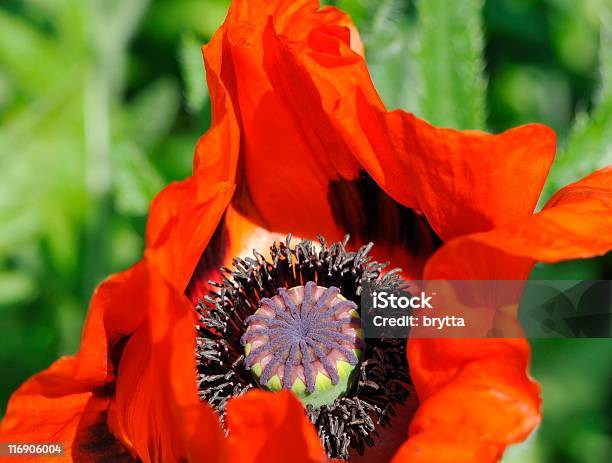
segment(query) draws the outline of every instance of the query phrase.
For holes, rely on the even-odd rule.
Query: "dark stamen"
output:
[[[403,284],[395,270],[382,274],[386,264],[379,264],[368,255],[371,245],[365,246],[355,252],[346,252],[347,236],[343,242],[329,244],[319,237],[319,248],[309,241],[303,241],[291,248],[289,235],[285,243],[274,244],[270,249],[270,261],[254,250],[253,257],[233,259],[234,270],[222,268],[222,282],[210,282],[215,291],[203,296],[196,308],[199,314],[196,352],[200,397],[218,411],[223,423],[226,405],[230,398],[241,395],[276,375],[281,379],[283,388],[291,387],[289,378],[300,377],[307,392],[317,391],[317,378],[324,373],[333,384],[339,380],[337,365],[326,357],[333,350],[349,364],[359,363],[354,348],[361,349],[361,363],[354,367],[356,377],[342,397],[319,406],[306,405],[307,414],[318,430],[319,436],[330,458],[348,459],[350,447],[362,454],[366,445],[372,445],[380,427],[388,425],[395,413],[396,406],[404,403],[409,395],[408,387],[409,379],[404,340],[378,339],[355,345],[355,336],[347,336],[346,327],[351,325],[350,310],[359,311],[361,283],[369,282],[395,289]],[[259,381],[250,373],[258,359],[269,354],[273,358],[262,367]],[[254,345],[246,356],[241,340]],[[269,338],[264,344],[254,342],[261,336]],[[308,367],[319,362],[319,368]]]

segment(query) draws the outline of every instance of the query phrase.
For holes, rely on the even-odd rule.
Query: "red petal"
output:
[[[412,156],[411,175],[419,179],[415,194],[418,202],[418,208],[424,212],[433,228],[443,240],[474,231],[487,230],[531,214],[536,204],[553,160],[555,151],[555,135],[549,128],[541,125],[530,125],[513,129],[496,136],[477,132],[461,132],[448,129],[439,129],[406,114],[404,118],[407,124],[403,146],[407,155],[414,150],[419,153]]]
[[[310,463],[327,461],[316,431],[306,415],[303,406],[295,396],[288,392],[272,393],[254,390],[241,397],[231,400],[228,405],[227,414],[227,423],[229,431],[230,461],[240,463],[284,463],[289,462]]]
[[[339,40],[332,49],[329,30],[320,26],[311,33],[308,47],[286,40],[287,53],[283,54],[284,71],[294,88],[307,89],[313,87],[329,120],[346,144],[350,152],[388,194],[403,205],[424,212],[435,232],[444,240],[464,234],[491,229],[532,213],[554,156],[555,136],[550,128],[536,124],[516,128],[497,136],[479,132],[437,128],[404,111],[387,112],[370,80],[365,61]]]
[[[469,461],[470,452],[491,452],[490,457],[479,456],[478,461],[497,461],[496,450],[501,453],[506,445],[524,439],[539,421],[538,387],[526,376],[529,349],[525,340],[420,340],[409,340],[409,361],[414,382],[421,404],[411,426],[411,438],[398,455],[406,461],[420,461],[417,457],[440,450],[434,440],[425,436],[448,435],[449,459],[436,461]],[[612,249],[612,168],[607,168],[561,190],[540,213],[488,232],[464,236],[448,242],[430,259],[424,275],[429,279],[516,279],[525,278],[535,260],[551,261],[602,254]],[[467,454],[456,453],[465,450]]]
[[[217,72],[222,58],[219,47],[211,47],[211,51],[208,55],[207,74],[209,90],[213,103],[211,127],[198,142],[194,162],[194,176],[183,181],[174,183],[163,190],[152,202],[146,237],[147,248],[146,255],[169,282],[182,292],[186,289],[195,268],[214,232],[233,194],[240,146],[240,133],[233,105],[219,73]]]
[[[468,439],[453,432],[445,433],[438,430],[431,430],[412,436],[400,449],[390,463],[486,463],[499,461],[501,454],[499,446],[485,443],[476,439]]]
[[[410,427],[410,438],[399,451],[394,461],[420,461],[461,462],[476,461],[484,463],[497,461],[507,445],[525,439],[540,421],[540,402],[538,386],[527,377],[529,346],[525,340],[469,339],[415,339],[408,342],[408,355],[413,381],[419,397],[420,405]]]
[[[582,258],[605,254],[612,248],[612,168],[606,168],[560,190],[540,213],[485,233],[468,235],[446,243],[430,260],[426,268],[426,278],[497,279],[522,279],[527,277],[534,262],[557,262],[563,260]]]
[[[127,271],[110,278],[95,291],[86,323],[80,351],[75,357],[60,360],[49,369],[30,379],[13,395],[1,428],[9,436],[35,436],[34,441],[52,441],[57,437],[64,437],[68,455],[87,458],[87,452],[100,452],[99,439],[108,440],[107,451],[127,454],[127,450],[110,433],[107,423],[107,411],[111,402],[110,417],[114,433],[146,462],[158,455],[170,462],[193,456],[199,458],[205,454],[211,458],[221,451],[221,435],[216,418],[210,409],[200,403],[196,388],[193,307],[182,294],[200,255],[229,201],[233,188],[226,183],[198,184],[193,178],[169,186],[154,202],[149,222],[147,258]],[[29,416],[34,406],[41,420]],[[117,364],[121,367],[115,378]],[[170,285],[158,272],[168,279]]]
[[[147,278],[146,266],[141,262],[129,270],[111,277],[99,286],[94,293],[85,325],[80,353],[73,357],[63,357],[46,370],[30,378],[15,392],[8,403],[6,415],[2,423],[2,440],[29,442],[64,442],[67,459],[80,458],[87,461],[94,456],[107,459],[128,454],[128,450],[111,436],[106,423],[107,413],[111,399],[116,363],[121,352],[123,339],[128,336],[142,323],[145,314],[138,305],[131,302],[141,298],[141,290]]]
[[[347,127],[347,134],[365,133],[367,140],[355,138],[352,146],[357,156],[373,177],[390,195],[403,204],[424,212],[433,229],[444,240],[468,233],[487,230],[526,216],[532,213],[554,157],[555,147],[555,135],[549,128],[536,124],[519,127],[497,135],[474,131],[461,131],[434,127],[410,114],[400,111],[389,113],[382,112],[357,90],[357,120],[336,119],[336,124],[350,125],[359,124],[359,128]]]
[[[69,461],[78,453],[78,445],[72,444],[80,428],[92,426],[100,419],[107,410],[109,405],[109,399],[96,399],[86,387],[83,392],[74,392],[63,396],[56,384],[75,370],[75,357],[61,359],[56,362],[47,370],[35,376],[19,388],[12,396],[8,404],[7,411],[0,429],[0,440],[4,442],[59,442],[64,444],[64,451]],[[47,393],[45,385],[51,385],[52,393]],[[25,461],[36,461],[35,457]]]
[[[257,2],[233,2],[225,23],[204,50],[207,67],[215,78],[219,78],[238,112],[241,131],[241,155],[237,182],[239,186],[234,203],[238,210],[265,228],[280,232],[291,231],[301,236],[312,236],[321,232],[331,239],[340,237],[342,232],[335,223],[333,212],[327,200],[329,182],[335,179],[356,177],[359,167],[343,142],[329,124],[328,116],[321,107],[314,88],[302,86],[296,89],[293,73],[301,71],[288,68],[279,53],[276,32],[291,40],[304,42],[312,29],[321,25],[326,26],[332,44],[337,42],[359,44],[346,26],[351,23],[346,16],[332,8],[320,9],[317,1],[261,1]],[[212,103],[214,108],[224,104],[223,100],[212,94]]]
[[[147,248],[144,254],[164,276],[180,292],[184,291],[205,248],[231,199],[234,189],[233,185],[227,182],[210,184],[195,177],[191,177],[181,182],[175,182],[164,189],[153,201],[147,226]]]
[[[355,50],[361,51],[359,38],[348,16],[332,8],[319,9],[316,1],[272,2],[234,2],[225,23],[205,48],[206,65],[214,80],[208,84],[223,88],[222,97],[212,97],[213,108],[225,106],[228,93],[239,115],[242,143],[234,207],[254,223],[268,230],[311,238],[320,233],[330,240],[339,240],[346,233],[351,233],[354,247],[370,241],[385,242],[385,249],[402,258],[397,261],[413,276],[420,277],[424,260],[435,248],[434,238],[424,219],[406,216],[405,210],[377,187],[362,191],[359,167],[343,138],[331,125],[333,108],[322,107],[329,97],[338,100],[351,97],[342,84],[354,78],[350,66],[362,68],[360,87],[372,89],[372,98],[378,98],[371,84],[363,59]],[[334,64],[326,69],[325,76],[331,83],[317,87],[308,70],[295,57],[301,54],[311,56],[318,62]],[[368,209],[374,202],[379,208],[380,217]],[[374,251],[380,254],[382,245]]]
[[[238,164],[238,156],[240,145],[240,134],[237,117],[229,94],[220,74],[222,59],[222,48],[219,42],[223,37],[222,32],[217,32],[211,41],[207,51],[205,63],[208,89],[212,103],[211,127],[200,139],[196,148],[194,160],[194,172],[206,185],[226,181],[234,183]]]
[[[147,309],[147,319],[130,338],[122,355],[116,382],[116,396],[110,411],[111,429],[127,443],[144,462],[178,462],[190,457],[200,462],[206,454],[206,461],[214,462],[221,459],[223,439],[217,419],[210,408],[200,402],[197,391],[195,360],[195,327],[192,305],[186,298],[168,285],[155,271],[151,271],[148,286],[142,294],[142,303]]]

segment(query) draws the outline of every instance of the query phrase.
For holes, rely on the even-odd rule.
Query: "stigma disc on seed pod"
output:
[[[305,405],[319,406],[333,403],[336,399],[345,395],[354,384],[364,342],[360,319],[356,304],[342,296],[338,288],[317,286],[312,280],[304,285],[279,289],[278,294],[270,298],[263,298],[257,311],[245,320],[247,327],[242,338],[246,358],[245,364],[261,387],[273,391],[290,390],[298,396]]]

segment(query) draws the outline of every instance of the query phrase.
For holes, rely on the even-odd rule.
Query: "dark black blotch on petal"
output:
[[[391,248],[402,248],[410,255],[417,256],[430,255],[442,244],[441,240],[431,228],[425,217],[408,208],[391,198],[372,178],[368,173],[362,170],[357,178],[352,180],[338,179],[330,182],[327,197],[334,216],[339,227],[362,242],[372,241],[380,245],[384,245]]]

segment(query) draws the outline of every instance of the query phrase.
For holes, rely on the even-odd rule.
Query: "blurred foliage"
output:
[[[446,126],[464,129],[485,129],[485,113],[486,87],[483,74],[484,68],[483,57],[484,45],[481,13],[484,0],[464,0],[452,2],[441,0],[421,0],[417,3],[418,31],[418,52],[414,59],[420,68],[418,77],[422,90],[420,101],[420,114],[435,125]]]
[[[595,169],[605,165],[612,165],[612,7],[607,11],[602,11],[601,20],[601,45],[599,55],[599,86],[593,108],[589,115],[583,108],[575,115],[575,121],[566,144],[558,157],[557,161],[551,170],[550,178],[544,196],[546,198],[559,188],[586,175]]]
[[[227,9],[228,0],[3,0],[0,6],[0,169],[4,175],[0,187],[0,369],[0,399],[3,404],[17,385],[60,355],[76,351],[87,302],[95,286],[109,273],[127,268],[141,256],[148,201],[168,182],[189,175],[194,144],[210,123],[210,110],[200,47],[221,23]],[[339,0],[332,2],[351,14],[361,31],[373,80],[389,108],[405,108],[439,125],[500,131],[527,122],[545,122],[557,131],[560,149],[542,199],[596,168],[612,163],[612,14],[609,0],[459,0],[453,1]],[[539,341],[534,343],[533,373],[544,386],[544,424],[527,443],[512,449],[505,462],[612,462],[612,341],[595,341]],[[612,260],[608,257],[535,268],[533,278],[612,278]]]

